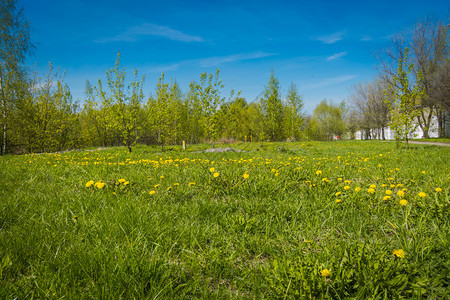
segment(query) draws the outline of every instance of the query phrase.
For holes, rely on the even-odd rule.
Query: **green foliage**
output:
[[[413,64],[407,64],[408,54],[409,50],[405,47],[405,53],[404,57],[399,59],[398,63],[397,74],[393,76],[393,83],[389,90],[385,93],[392,93],[392,101],[388,101],[391,117],[391,127],[395,132],[395,137],[397,142],[401,140],[406,141],[408,146],[408,141],[418,125],[414,122],[416,117],[420,116],[420,104],[423,96],[422,77],[421,73],[418,74],[416,82],[411,86],[409,78],[408,78],[413,68]]]
[[[143,91],[144,75],[139,81],[136,69],[134,72],[134,76],[133,80],[129,82],[127,86],[125,84],[125,69],[120,67],[120,52],[118,54],[114,68],[106,71],[106,75],[109,92],[104,91],[101,80],[98,80],[97,95],[101,101],[101,105],[104,115],[103,114],[106,130],[110,133],[119,136],[130,152],[132,151],[132,145],[134,145],[139,137],[139,132],[141,129],[140,123],[141,111],[141,103],[144,96]]]
[[[318,104],[310,121],[308,125],[307,131],[310,139],[315,140],[319,140],[323,141],[332,140],[337,136],[341,137],[345,133],[346,127],[344,120],[345,105],[343,101],[338,105],[332,104],[324,100]]]
[[[34,48],[30,38],[30,29],[28,20],[25,17],[22,9],[18,9],[16,0],[0,0],[0,102],[0,106],[2,133],[1,138],[1,153],[4,154],[8,151],[8,146],[9,135],[16,130],[20,129],[19,125],[15,123],[16,106],[21,99],[20,96],[23,96],[23,90],[27,83],[27,75],[23,64],[26,58]]]
[[[271,141],[280,141],[284,139],[283,116],[283,105],[281,100],[280,89],[280,84],[278,78],[275,77],[273,69],[272,69],[269,81],[265,89],[264,95],[259,101],[261,110],[264,117],[263,119],[264,127],[264,136],[268,138]]]
[[[284,107],[283,115],[284,117],[284,126],[285,132],[284,136],[286,136],[291,140],[301,140],[301,128],[303,124],[304,120],[302,114],[303,101],[301,97],[298,93],[297,86],[293,83],[291,83],[287,95]]]

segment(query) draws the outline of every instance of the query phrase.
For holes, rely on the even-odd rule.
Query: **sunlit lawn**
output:
[[[208,145],[190,146],[186,152],[175,146],[160,154],[158,147],[137,146],[130,155],[125,148],[35,155],[0,157],[0,298],[13,299],[50,298],[161,299],[186,298],[358,298],[444,298],[450,296],[449,148],[419,145],[397,149],[393,142],[325,142],[296,143],[236,144],[230,146],[245,152],[225,153],[193,153],[197,150],[207,149]]]

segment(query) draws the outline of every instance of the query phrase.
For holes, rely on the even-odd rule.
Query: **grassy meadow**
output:
[[[189,146],[187,152],[176,146],[163,153],[156,147],[137,146],[131,154],[123,147],[102,150],[0,157],[0,299],[198,299],[349,299],[386,299],[415,298],[444,299],[450,297],[450,176],[450,148],[424,145],[397,148],[393,142],[365,141],[295,143],[237,144],[230,145],[244,152],[197,153],[209,145]]]

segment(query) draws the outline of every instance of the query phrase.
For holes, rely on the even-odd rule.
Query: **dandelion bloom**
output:
[[[102,189],[105,185],[105,183],[100,181],[95,183],[95,187],[99,188],[97,189]]]
[[[352,187],[349,186],[344,186],[344,190],[348,190]]]
[[[342,192],[337,192],[336,191],[335,196],[339,196],[341,193]]]
[[[418,195],[419,197],[423,198],[427,196],[426,193],[422,192],[419,192]]]
[[[355,190],[355,192],[358,192],[362,189],[360,187],[356,187]]]
[[[390,190],[386,190],[385,194],[386,192],[386,195],[392,195],[393,192]]]
[[[339,203],[343,200],[339,199],[336,199],[335,202],[337,203]]]
[[[405,192],[403,190],[399,190],[398,192],[397,190],[397,195],[403,198],[405,196]]]
[[[322,277],[326,277],[330,276],[331,273],[329,269],[324,269],[321,271],[321,275]]]
[[[219,172],[218,174],[217,172],[213,174],[213,177],[216,178],[219,176]]]
[[[88,188],[92,186],[93,184],[94,186],[94,182],[95,181],[91,180],[86,183],[86,187],[88,187]]]
[[[172,187],[170,185],[167,189],[167,191],[173,190],[172,189]]]
[[[127,181],[125,181],[123,184],[126,186],[127,185],[131,182]]]
[[[190,182],[189,181],[188,186],[194,186],[195,184],[195,182]]]
[[[438,188],[435,189],[436,192],[442,192],[442,189],[438,187]]]
[[[211,167],[213,168],[209,168],[211,169],[209,170],[211,173],[215,172],[215,168]]]
[[[179,186],[179,183],[174,183],[173,186]]]
[[[407,205],[408,201],[404,199],[403,199],[399,201],[400,205],[405,206]]]
[[[323,171],[319,170],[317,172],[316,170],[316,175],[319,175],[323,173],[321,172]]]
[[[405,257],[405,253],[403,249],[397,249],[393,251],[393,255],[394,255],[399,258],[403,258]]]
[[[367,191],[372,194],[376,193],[374,192],[376,191],[372,188],[369,188]]]
[[[249,174],[245,173],[243,176],[244,180],[245,179],[249,178]]]
[[[374,189],[377,188],[375,187],[377,186],[373,184],[368,187]]]
[[[342,181],[342,178],[339,178],[336,180],[341,181]]]
[[[155,190],[151,190],[149,193],[151,195],[153,195],[157,192]]]
[[[165,177],[162,175],[161,174],[160,179],[163,179]]]
[[[353,181],[350,180],[345,180],[344,183],[349,184]]]
[[[385,201],[389,200],[391,197],[392,196],[384,196],[383,199]]]
[[[322,178],[323,183],[324,182],[328,181],[328,179],[326,178]]]
[[[119,181],[117,182],[122,183],[126,182],[126,180],[122,178],[122,179],[117,180]]]

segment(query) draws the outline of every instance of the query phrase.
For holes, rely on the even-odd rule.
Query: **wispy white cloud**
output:
[[[119,42],[131,42],[136,41],[140,38],[146,36],[158,36],[166,38],[172,40],[186,42],[204,42],[203,38],[199,37],[200,36],[189,35],[166,26],[164,26],[148,23],[144,23],[140,25],[127,28],[124,32],[112,37],[103,38],[94,41],[98,43]]]
[[[152,66],[147,68],[147,72],[156,73],[162,73],[171,71],[175,71],[182,67],[188,66],[189,67],[200,67],[204,68],[213,67],[218,67],[224,64],[229,63],[249,60],[262,58],[277,55],[276,53],[271,53],[259,51],[258,52],[244,53],[235,54],[224,56],[209,57],[205,58],[197,59],[193,59],[176,62],[165,65],[160,65]]]
[[[323,36],[316,38],[320,41],[326,44],[332,44],[337,42],[343,39],[343,34],[344,36],[345,32],[337,32],[330,35]]]
[[[374,39],[369,35],[363,35],[360,40],[363,41],[371,41]]]
[[[202,67],[210,67],[219,66],[226,63],[256,59],[272,56],[276,55],[278,54],[258,51],[258,52],[236,54],[224,56],[211,57],[202,59],[195,61]]]
[[[314,89],[322,87],[331,85],[345,82],[353,79],[357,77],[356,75],[343,75],[341,76],[340,76],[329,78],[322,79],[316,82],[309,84],[303,86],[303,89]]]
[[[339,52],[341,53],[337,53],[330,56],[326,58],[326,61],[330,61],[335,60],[344,56],[347,55],[347,52]]]

